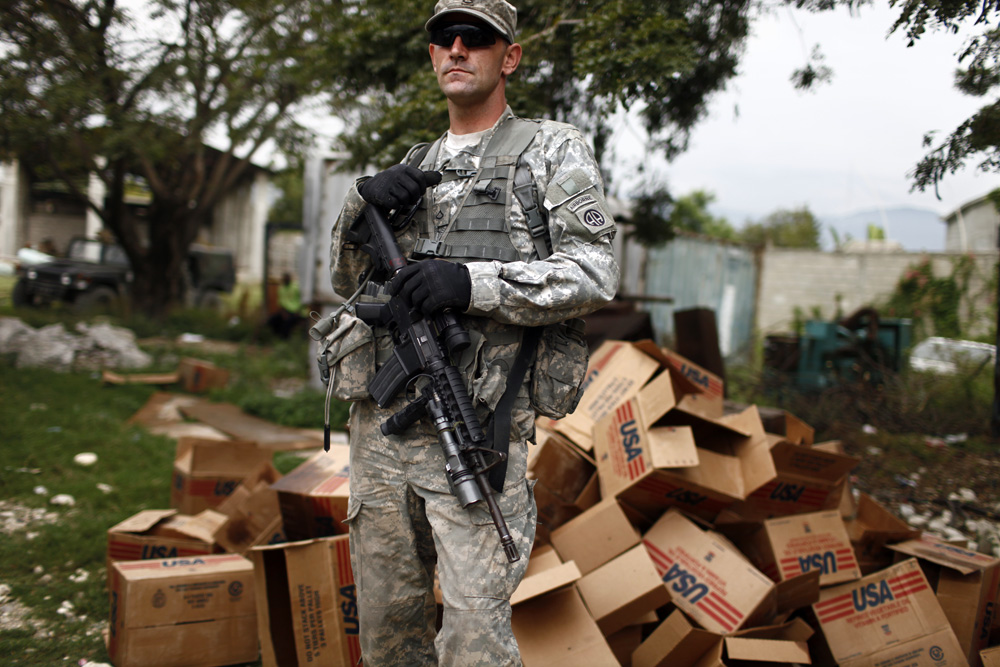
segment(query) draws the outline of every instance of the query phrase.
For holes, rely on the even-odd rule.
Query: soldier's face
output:
[[[520,46],[516,44],[511,45],[498,36],[493,44],[480,46],[468,46],[460,35],[456,35],[449,46],[430,43],[430,55],[440,88],[451,102],[463,105],[471,105],[481,103],[497,92],[503,90],[502,83],[516,68],[520,58]],[[485,30],[491,30],[484,24],[478,24],[471,20],[462,20],[463,24],[474,25]]]

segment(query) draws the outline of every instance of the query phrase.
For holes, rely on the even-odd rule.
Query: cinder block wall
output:
[[[823,319],[831,319],[837,311],[837,294],[841,296],[840,308],[846,315],[861,307],[882,303],[891,295],[902,276],[926,257],[931,259],[935,277],[946,277],[952,274],[954,261],[961,253],[836,253],[778,248],[768,248],[760,254],[758,301],[756,311],[756,328],[762,335],[791,331],[796,305],[809,317],[813,308],[819,306]],[[996,268],[997,252],[973,254],[977,266],[969,290],[974,294],[979,293]],[[982,303],[978,307],[983,310],[988,304]]]

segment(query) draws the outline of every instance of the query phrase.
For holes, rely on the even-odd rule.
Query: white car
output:
[[[910,353],[910,367],[915,370],[924,371],[945,375],[955,374],[961,366],[976,366],[995,362],[996,347],[990,344],[936,337],[930,337],[917,344]]]

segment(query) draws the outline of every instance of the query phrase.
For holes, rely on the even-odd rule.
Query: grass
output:
[[[89,374],[58,374],[48,370],[16,369],[4,363],[0,367],[0,429],[4,445],[0,452],[0,491],[9,504],[54,510],[59,516],[55,523],[32,525],[0,540],[0,560],[3,564],[3,581],[11,587],[11,596],[29,608],[32,617],[42,622],[50,637],[31,629],[0,631],[0,642],[7,647],[10,664],[43,665],[82,658],[107,661],[100,632],[108,616],[105,561],[107,528],[142,509],[169,507],[169,486],[174,447],[172,441],[123,424],[146,401],[153,390],[145,387],[104,387]],[[72,459],[79,452],[94,452],[99,460],[91,467],[78,466]],[[49,505],[49,499],[56,494],[70,494],[77,502],[72,508]],[[70,619],[56,612],[63,601],[69,601],[79,619]],[[79,584],[68,579],[82,569],[89,579]],[[98,489],[99,483],[112,487],[108,494]],[[34,492],[38,486],[49,490],[44,496]]]
[[[140,385],[103,385],[97,372],[58,373],[47,369],[15,369],[11,359],[0,357],[0,499],[0,512],[16,507],[54,513],[54,522],[36,522],[0,538],[0,583],[11,587],[6,604],[14,600],[27,608],[31,623],[19,629],[0,629],[0,643],[5,649],[4,665],[49,665],[82,660],[109,662],[100,631],[107,626],[106,565],[107,529],[143,509],[168,509],[175,441],[125,423],[145,403],[156,389]],[[172,370],[182,355],[206,358],[230,370],[230,385],[209,395],[208,399],[232,402],[256,415],[283,425],[318,428],[322,425],[324,393],[306,388],[285,399],[271,390],[275,382],[303,386],[313,359],[304,339],[239,345],[234,353],[195,354],[172,343],[148,350],[155,356],[154,370]],[[211,330],[220,323],[206,315],[163,324],[165,332]],[[275,456],[275,466],[285,474],[301,462],[301,457],[280,453]],[[90,451],[98,456],[97,464],[87,467],[74,462],[75,454]],[[341,429],[346,418],[346,405],[334,405],[333,427]],[[49,503],[55,494],[68,494],[76,500],[72,508]],[[65,601],[72,605],[72,615],[58,611]],[[111,487],[106,493],[98,485]]]

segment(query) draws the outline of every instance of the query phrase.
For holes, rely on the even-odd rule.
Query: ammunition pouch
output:
[[[329,395],[344,401],[358,401],[369,397],[368,386],[375,374],[375,341],[371,328],[362,320],[347,312],[342,312],[332,323],[332,329],[318,340],[317,362],[323,382],[327,385]]]
[[[530,402],[536,412],[552,419],[559,419],[575,410],[582,395],[582,387],[586,378],[589,359],[589,350],[584,337],[585,324],[582,319],[575,318],[561,323],[545,326],[538,342],[536,358],[530,386]]]

